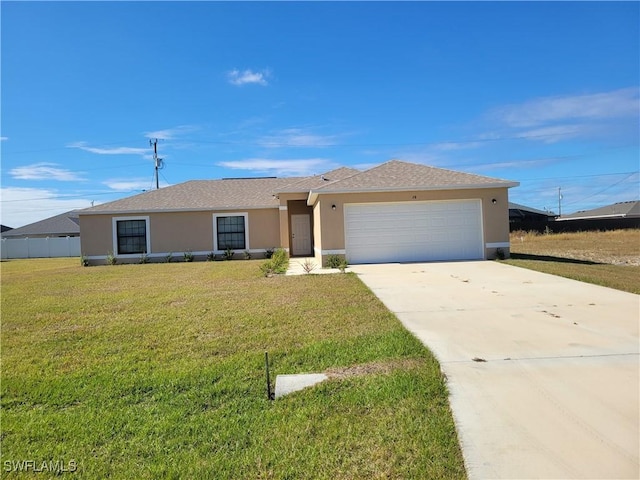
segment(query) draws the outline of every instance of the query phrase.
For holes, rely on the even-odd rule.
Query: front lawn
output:
[[[333,478],[465,478],[463,462],[447,400],[447,390],[436,360],[353,274],[262,277],[257,261],[210,262],[80,267],[78,259],[13,260],[2,264],[1,413],[2,467],[7,478],[32,477],[34,473],[7,473],[7,466],[30,460],[40,467],[43,462],[59,461],[63,466],[78,465],[73,478]],[[271,402],[265,396],[264,351],[270,352],[273,374],[331,371],[332,379],[317,386]]]

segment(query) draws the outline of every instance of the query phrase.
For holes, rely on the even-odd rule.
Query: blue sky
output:
[[[339,166],[366,168],[394,158],[521,182],[510,193],[510,200],[541,209],[558,210],[558,187],[562,187],[563,214],[639,197],[639,140],[640,4],[636,2],[474,2],[344,3],[132,2],[2,2],[1,7],[1,224],[18,227],[62,212],[127,197],[155,187],[150,138],[159,138],[158,151],[165,164],[160,173],[160,187],[195,179],[319,174]]]

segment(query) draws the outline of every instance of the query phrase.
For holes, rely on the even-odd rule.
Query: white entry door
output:
[[[345,206],[345,233],[347,259],[349,263],[375,263],[482,259],[484,255],[481,200],[470,200],[391,203],[349,204]]]
[[[309,256],[312,254],[311,241],[311,233],[310,214],[295,214],[291,216],[292,238],[292,247],[291,254],[295,256]]]
[[[311,216],[307,214],[298,214],[294,215],[291,215],[291,255],[311,255]]]

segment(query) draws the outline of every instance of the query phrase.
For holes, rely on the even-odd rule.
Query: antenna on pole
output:
[[[155,166],[155,177],[156,189],[159,189],[159,179],[158,170],[162,168],[162,159],[158,158],[157,151],[157,147],[158,139],[157,138],[149,141],[151,147],[152,145],[154,149],[154,153],[153,157]]]

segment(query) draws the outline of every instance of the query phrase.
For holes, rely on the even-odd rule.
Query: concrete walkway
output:
[[[486,261],[414,264],[360,265],[350,267],[404,324],[435,353],[447,377],[451,403],[470,480],[495,479],[550,478],[556,479],[640,478],[639,355],[640,296],[492,262]]]
[[[322,268],[317,260],[313,257],[294,257],[289,260],[289,266],[286,275],[322,274],[340,273],[339,269]],[[308,273],[305,269],[305,265],[309,265],[310,270]],[[347,267],[346,272],[350,271]]]

